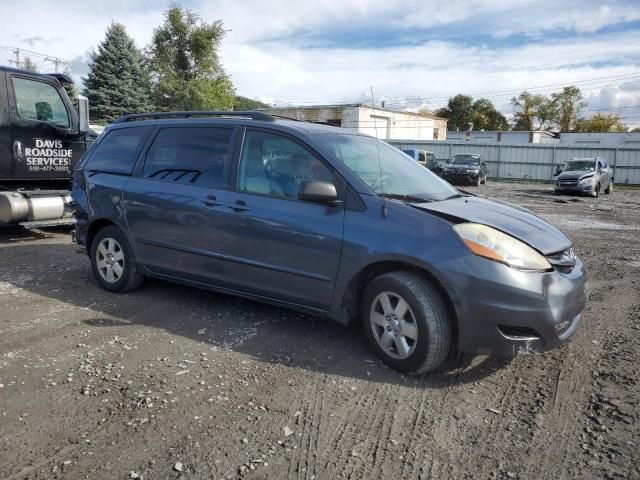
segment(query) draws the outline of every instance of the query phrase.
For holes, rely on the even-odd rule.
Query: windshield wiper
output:
[[[418,203],[425,203],[433,201],[416,196],[412,195],[399,194],[389,193],[380,193],[379,196],[396,200]]]

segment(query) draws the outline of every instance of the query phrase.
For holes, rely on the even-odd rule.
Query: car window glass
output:
[[[165,128],[160,130],[146,156],[143,172],[144,177],[170,182],[193,184],[201,186],[214,187],[226,186],[225,168],[230,161],[232,150],[231,140],[233,129],[214,127],[189,127],[187,128]]]
[[[117,129],[109,131],[104,138],[95,148],[85,167],[86,169],[112,173],[131,174],[135,163],[142,148],[153,128],[154,127],[132,127],[128,128]]]
[[[242,191],[261,194],[290,199],[297,199],[300,181],[314,179],[332,182],[334,177],[332,171],[307,150],[295,141],[279,135],[263,132],[248,131],[245,135],[239,169],[238,188]]]
[[[20,78],[15,77],[13,81],[14,92],[15,96],[18,115],[23,119],[30,120],[44,121],[62,128],[70,128],[70,124],[69,113],[57,89],[48,83]]]
[[[419,155],[418,160],[421,162],[425,162],[426,160],[424,152],[419,152]]]

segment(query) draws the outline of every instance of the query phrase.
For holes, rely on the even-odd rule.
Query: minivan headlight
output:
[[[541,271],[550,270],[552,267],[545,257],[525,243],[500,231],[486,225],[471,223],[462,223],[453,226],[454,230],[459,236],[470,251],[476,255],[504,264],[517,269]]]

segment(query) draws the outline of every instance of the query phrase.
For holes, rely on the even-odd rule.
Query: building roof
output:
[[[409,115],[417,117],[432,119],[443,120],[448,121],[448,119],[431,114],[423,114],[415,112],[392,109],[374,106],[364,103],[348,103],[346,104],[330,104],[320,105],[298,106],[294,105],[290,106],[272,107],[260,109],[264,111],[283,110],[313,110],[318,109],[341,108],[366,108],[385,112]]]
[[[464,134],[468,133],[472,134],[483,133],[498,133],[507,134],[518,133],[522,134],[527,133],[537,133],[544,134],[550,136],[555,137],[554,133],[549,131],[541,130],[528,131],[514,130],[482,130],[462,131],[448,130],[448,134],[464,133]]]

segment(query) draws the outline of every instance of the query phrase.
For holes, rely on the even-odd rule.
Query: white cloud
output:
[[[640,6],[634,3],[555,1],[454,0],[447,2],[412,0],[388,0],[384,3],[361,0],[328,0],[321,2],[282,0],[223,0],[211,1],[200,0],[191,7],[207,21],[222,19],[230,31],[222,49],[222,59],[240,94],[272,101],[313,102],[339,102],[367,99],[370,84],[379,98],[384,97],[391,103],[416,106],[421,97],[425,106],[436,107],[446,101],[446,97],[461,92],[495,92],[551,84],[575,83],[596,78],[637,72],[640,61],[640,31],[636,28],[620,33],[594,33],[606,28],[640,19]],[[122,0],[99,2],[24,0],[20,2],[0,0],[0,9],[6,19],[0,32],[0,46],[18,46],[73,60],[72,69],[77,78],[84,73],[89,51],[103,39],[104,31],[113,19],[122,22],[141,48],[148,44],[154,27],[161,23],[165,5],[155,2],[129,2]],[[591,108],[608,108],[640,104],[640,84],[615,87],[623,81],[585,83],[583,89]],[[325,45],[340,44],[341,32],[359,32],[371,35],[392,33],[405,40],[398,45],[380,47],[353,45],[334,47]],[[500,109],[508,113],[510,93],[488,95]],[[421,29],[432,29],[437,39],[420,41],[413,33]],[[0,64],[9,57],[11,52],[0,50]],[[319,40],[320,47],[310,48],[310,37]],[[565,33],[560,40],[554,40],[557,33]],[[518,44],[511,39],[518,34]]]

